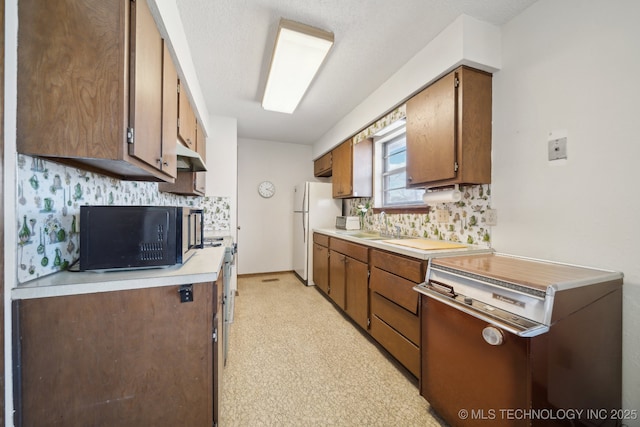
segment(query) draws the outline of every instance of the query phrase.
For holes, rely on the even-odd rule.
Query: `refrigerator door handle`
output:
[[[303,211],[301,216],[302,220],[303,234],[303,242],[306,243],[306,239],[307,235],[306,225],[305,216],[307,213]]]
[[[307,209],[305,209],[307,193],[307,189],[305,187],[303,194],[301,210],[303,212],[307,211]]]
[[[307,232],[306,227],[305,215],[309,213],[307,209],[305,209],[306,205],[307,191],[307,185],[304,186],[303,194],[301,210],[302,211],[302,215],[303,237],[303,242],[306,243]]]

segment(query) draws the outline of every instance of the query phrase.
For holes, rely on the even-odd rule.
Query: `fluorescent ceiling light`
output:
[[[281,19],[279,27],[262,104],[263,109],[291,114],[295,110],[308,88],[332,45],[334,41],[333,33],[328,32],[289,20]]]

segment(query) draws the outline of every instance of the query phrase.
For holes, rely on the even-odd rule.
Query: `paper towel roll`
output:
[[[425,191],[423,198],[424,203],[429,205],[430,204],[456,202],[461,200],[462,196],[457,186],[453,189],[449,190],[439,190]]]

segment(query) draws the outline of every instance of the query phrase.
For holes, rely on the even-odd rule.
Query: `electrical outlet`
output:
[[[497,210],[495,209],[487,209],[485,212],[485,221],[486,225],[492,226],[496,226],[498,218],[497,217]]]
[[[445,223],[449,222],[449,211],[446,209],[436,209],[436,219],[438,223]]]
[[[567,159],[567,137],[564,137],[555,139],[548,141],[548,160],[551,161],[563,159]]]

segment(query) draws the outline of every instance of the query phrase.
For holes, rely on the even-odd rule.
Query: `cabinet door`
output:
[[[129,143],[129,154],[160,170],[162,166],[162,138],[163,132],[162,119],[163,115],[162,111],[163,103],[162,95],[163,81],[163,56],[164,48],[162,39],[158,31],[146,1],[131,2],[132,12],[132,29],[130,58],[131,64],[130,97],[130,115],[129,126],[134,130],[133,143]]]
[[[346,283],[346,271],[345,266],[346,256],[336,251],[330,250],[329,259],[329,295],[331,298],[340,308],[345,309],[346,291],[345,285]]]
[[[206,137],[203,129],[199,123],[197,123],[196,130],[196,150],[200,155],[205,163],[206,165]],[[205,195],[206,189],[206,172],[195,172],[195,190],[196,194]]]
[[[129,30],[126,26],[129,2],[121,0],[45,1],[36,0],[20,0],[18,33],[17,114],[17,152],[45,156],[119,159],[126,140],[125,124],[129,121],[126,113],[125,72],[124,68],[126,51],[125,36]]]
[[[329,292],[329,251],[327,247],[314,243],[313,262],[313,281],[318,288],[326,294]]]
[[[21,407],[17,409],[25,426],[147,426],[160,425],[211,426],[213,422],[213,365],[212,343],[213,293],[212,283],[193,284],[193,302],[181,303],[178,285],[152,288],[16,301],[14,307],[20,346],[21,382]]]
[[[179,84],[178,124],[178,135],[186,145],[186,146],[195,151],[196,149],[196,118],[188,97],[187,95],[187,91],[181,81]]]
[[[177,133],[177,106],[178,100],[176,88],[177,76],[177,72],[167,46],[163,40],[163,63],[162,116],[162,171],[171,177],[175,178],[177,174],[177,159],[176,155]]]
[[[368,329],[368,264],[346,256],[345,264],[346,268],[346,296],[345,311],[352,319],[364,329]]]
[[[333,153],[329,152],[324,155],[318,159],[314,161],[314,176],[319,177],[328,177],[332,176],[332,154]]]
[[[406,131],[407,155],[407,186],[456,178],[456,80],[455,73],[450,73],[434,83],[412,98],[406,103],[407,117]]]
[[[372,192],[373,145],[371,139],[366,139],[355,144],[350,139],[332,150],[332,170],[333,198],[362,197],[372,197]]]
[[[332,157],[333,161],[332,170],[332,191],[334,199],[348,196],[352,193],[352,169],[353,157],[352,153],[351,140],[348,140],[332,150]]]

